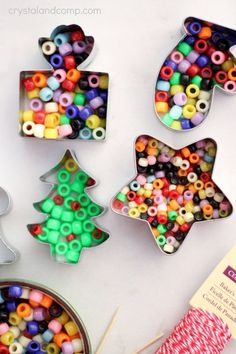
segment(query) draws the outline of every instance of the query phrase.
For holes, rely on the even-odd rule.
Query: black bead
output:
[[[174,165],[173,165],[169,162],[168,162],[164,165],[164,169],[167,171],[169,171],[173,170]]]
[[[178,178],[176,177],[172,177],[170,180],[171,184],[177,185],[178,183]]]
[[[87,59],[88,55],[88,54],[84,52],[84,53],[76,55],[75,56],[75,60],[77,65],[81,64],[83,62]]]
[[[218,40],[215,45],[216,45],[217,49],[224,52],[228,51],[230,47],[230,44],[228,40],[223,38],[222,38]]]
[[[167,173],[166,176],[169,180],[170,179],[174,177],[174,175],[175,177],[174,172],[171,171]]]
[[[75,119],[71,119],[71,120],[70,124],[73,130],[74,131],[78,131],[84,127],[85,125],[84,121],[82,121]]]
[[[3,322],[8,322],[9,314],[10,313],[6,310],[2,310],[0,313],[0,323]]]
[[[155,167],[156,171],[160,171],[164,170],[164,164],[160,162],[159,162],[155,164]]]
[[[87,79],[85,78],[80,78],[79,82],[78,80],[78,85],[81,90],[83,90],[83,91],[88,89],[89,88],[89,84]]]
[[[146,198],[144,202],[147,206],[151,206],[153,202],[151,198]]]
[[[107,111],[107,107],[105,106],[101,106],[97,109],[97,113],[100,118],[106,118]]]
[[[202,171],[200,166],[196,166],[194,169],[194,171],[199,177],[200,175],[202,172]]]
[[[69,135],[66,137],[69,139],[74,139],[78,138],[79,135],[79,131],[74,131]]]
[[[194,219],[197,221],[202,221],[203,220],[203,216],[202,212],[198,211],[200,212],[196,212],[194,215]]]
[[[169,99],[168,103],[169,107],[173,107],[175,105],[174,98],[172,95]]]
[[[136,155],[137,158],[140,159],[138,158],[143,158],[147,156],[145,152],[137,152]]]
[[[63,310],[60,305],[56,304],[52,305],[49,309],[49,315],[54,318],[57,317],[58,317],[62,314]]]
[[[212,79],[204,78],[203,78],[200,84],[200,88],[203,90],[204,90],[208,91],[212,89],[213,85],[213,83]]]
[[[1,291],[1,297],[5,300],[9,300],[13,298],[9,296],[9,288],[3,288]]]
[[[193,144],[191,145],[188,146],[188,147],[191,153],[195,153],[193,152],[197,151],[197,147]]]
[[[39,333],[43,333],[47,330],[48,326],[48,325],[47,321],[41,321],[39,322],[38,323],[39,329]]]
[[[221,70],[221,65],[219,65],[212,63],[211,65],[211,69],[215,72],[217,72]]]
[[[137,166],[137,171],[140,173],[146,173],[147,171],[147,167]]]
[[[178,178],[179,184],[183,185],[187,185],[189,182],[187,178],[188,177],[183,176]]]
[[[210,204],[213,208],[214,209],[218,209],[219,207],[219,203],[213,199],[214,200],[212,200],[209,202]]]
[[[155,172],[155,168],[152,166],[148,166],[147,170],[149,174],[153,175]]]
[[[170,221],[166,223],[166,226],[167,230],[172,230],[174,226],[174,223]]]
[[[196,194],[195,196],[194,194],[193,201],[195,204],[199,204],[200,202],[200,197]]]
[[[155,228],[156,227],[158,226],[158,222],[155,218],[151,223],[151,226]]]
[[[190,76],[186,74],[182,74],[180,77],[180,84],[186,86],[190,84]]]
[[[175,233],[175,236],[176,240],[180,242],[184,240],[186,236],[187,235],[183,232],[179,230]]]
[[[148,216],[148,214],[146,213],[140,213],[140,218],[143,220],[147,220]]]

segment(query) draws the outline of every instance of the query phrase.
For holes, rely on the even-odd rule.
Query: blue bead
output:
[[[33,340],[28,344],[27,348],[27,351],[30,353],[38,353],[40,351],[41,347],[39,342]]]
[[[79,131],[79,138],[83,140],[89,140],[91,138],[92,134],[92,133],[91,129],[90,129],[86,127],[85,127]]]
[[[191,129],[192,127],[190,119],[183,119],[185,118],[181,119],[181,123],[182,129],[187,130],[187,129]]]
[[[196,62],[197,65],[201,67],[204,67],[208,65],[209,61],[209,57],[207,55],[201,54],[203,55],[200,55]]]
[[[108,92],[106,91],[101,90],[99,94],[99,96],[104,100],[102,101],[107,102],[108,96]]]
[[[194,21],[195,22],[191,22],[188,26],[187,28],[189,32],[193,35],[197,35],[201,30],[202,26],[201,26],[200,22]]]
[[[97,89],[92,89],[88,91],[87,91],[85,95],[86,95],[87,100],[90,101],[96,97],[98,96],[98,92]]]
[[[5,302],[5,301],[1,294],[1,290],[0,292],[0,304]]]
[[[15,312],[17,307],[16,304],[17,303],[13,300],[9,301],[6,303],[7,310],[10,312]]]
[[[58,80],[53,76],[52,76],[48,78],[47,83],[47,84],[51,90],[52,89],[54,91],[60,87],[60,84]]]
[[[46,87],[45,87],[41,89],[39,93],[39,95],[42,101],[47,102],[51,100],[53,96],[53,92],[50,88]]]
[[[89,116],[93,114],[93,111],[91,107],[90,106],[86,106],[80,111],[79,116],[82,120],[86,120]]]
[[[151,183],[157,178],[153,175],[151,175],[147,177],[147,183]]]
[[[27,323],[26,328],[28,333],[33,336],[37,334],[38,334],[39,330],[39,327],[38,322],[34,321],[30,321],[28,322]]]
[[[158,90],[165,91],[169,91],[170,87],[170,83],[168,81],[158,80],[157,82],[156,89]]]
[[[176,105],[175,105],[170,109],[169,114],[169,116],[173,119],[179,119],[181,117],[182,113],[182,108],[180,106]]]
[[[53,54],[50,58],[50,62],[53,67],[56,68],[61,68],[63,65],[64,60],[62,56],[58,54]]]
[[[140,188],[140,184],[135,180],[134,182],[133,180],[130,184],[130,189],[133,191],[138,191]]]
[[[49,329],[47,329],[42,335],[42,336],[44,340],[44,341],[49,342],[51,341],[54,336],[54,333]]]
[[[186,36],[185,40],[184,38],[184,42],[185,42],[192,46],[195,42],[195,37],[193,36]]]
[[[214,44],[215,44],[218,40],[223,38],[223,34],[220,32],[213,32],[211,39]]]
[[[22,287],[17,285],[13,285],[15,286],[10,286],[8,290],[8,293],[10,297],[14,297],[17,298],[21,297],[21,296],[23,292]]]
[[[57,34],[54,38],[54,41],[55,45],[59,47],[61,45],[68,42],[69,40],[69,34],[65,33],[61,33]]]
[[[173,61],[169,59],[167,59],[164,63],[165,66],[170,66],[174,71],[177,70],[178,65]]]
[[[66,116],[70,119],[80,118],[79,117],[79,112],[80,114],[79,108],[75,105],[71,105],[67,107],[66,110]]]
[[[207,155],[209,154],[204,154],[204,159],[203,157],[204,161],[205,161],[209,163],[213,162],[214,161],[214,157]]]

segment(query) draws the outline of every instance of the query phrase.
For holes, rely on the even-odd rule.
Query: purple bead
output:
[[[44,320],[46,316],[46,312],[44,308],[42,307],[38,307],[34,309],[33,312],[33,317],[35,321],[42,321]]]
[[[188,70],[191,65],[189,61],[185,59],[183,60],[182,60],[178,66],[178,71],[182,73],[184,73]]]
[[[87,91],[85,95],[86,95],[87,100],[89,101],[93,99],[98,96],[98,92],[97,89],[92,89],[88,91]]]
[[[186,58],[190,63],[194,63],[199,57],[200,56],[199,53],[198,53],[194,50],[192,50],[188,55]]]
[[[178,204],[181,205],[183,204],[183,197],[181,194],[177,199]]]
[[[219,217],[219,213],[218,209],[214,209],[213,212],[213,217],[214,219],[218,219]]]
[[[68,341],[69,342],[65,342],[63,343],[61,349],[62,347],[62,353],[65,354],[72,354],[74,353],[74,349],[72,343]]]
[[[164,63],[165,66],[169,66],[170,67],[175,71],[177,70],[177,64],[173,61],[169,59],[167,59]]]
[[[175,104],[179,106],[182,106],[186,104],[187,102],[187,95],[185,93],[181,92],[180,92],[176,94],[175,94],[173,98]]]
[[[103,100],[102,98],[98,96],[99,97],[96,97],[89,102],[89,104],[94,110],[98,108],[104,104]]]
[[[16,306],[17,308],[16,303],[14,300],[10,300],[12,301],[8,301],[6,305],[8,311],[11,312],[15,312],[16,310]]]
[[[30,109],[34,111],[35,112],[37,112],[43,109],[43,104],[41,100],[37,98],[35,98],[31,100],[30,103]]]
[[[200,204],[199,205],[201,209],[206,205],[209,204],[209,201],[205,200],[201,200]]]
[[[54,91],[53,97],[53,101],[58,103],[59,102],[59,98],[63,92],[61,89],[58,89]]]
[[[165,176],[165,171],[159,171],[155,173],[155,177],[158,178],[164,178]]]
[[[169,162],[171,158],[168,154],[167,152],[165,152],[161,153],[158,157],[158,161],[160,162],[165,162],[163,163],[168,162]]]
[[[201,30],[202,27],[200,23],[196,21],[192,22],[188,25],[188,27],[187,28],[189,32],[193,35],[194,35],[198,34]]]
[[[61,68],[63,66],[63,62],[64,60],[62,56],[58,54],[53,54],[50,58],[50,62],[53,67],[56,68]]]
[[[99,96],[104,100],[102,101],[107,102],[108,94],[108,92],[106,91],[100,91],[100,92]]]
[[[200,55],[196,62],[196,64],[202,68],[208,65],[209,61],[209,57],[207,55],[201,54],[203,55]]]
[[[192,117],[191,122],[194,126],[195,126],[199,125],[204,119],[204,115],[202,113],[198,112]]]
[[[37,335],[39,331],[39,327],[38,322],[34,321],[29,321],[28,323],[27,321],[26,329],[28,333],[32,336],[36,335],[36,333]]]
[[[191,124],[190,119],[183,119],[185,118],[181,119],[181,125],[182,129],[187,130],[192,128]]]
[[[84,52],[86,48],[86,46],[85,42],[81,41],[77,41],[73,43],[73,49],[74,53],[75,53],[79,54]]]
[[[188,43],[191,47],[195,42],[195,40],[196,40],[194,36],[186,36],[184,40],[184,42]]]
[[[85,106],[80,112],[79,117],[83,120],[85,121],[89,116],[93,114],[93,111],[91,107],[87,106]]]
[[[183,195],[184,199],[187,200],[192,200],[193,198],[193,194],[190,190],[186,190]]]
[[[71,105],[67,107],[66,110],[66,116],[70,119],[74,119],[79,118],[79,108],[75,105]]]
[[[14,285],[16,286],[10,286],[8,290],[8,294],[10,297],[17,298],[21,297],[21,296],[23,292],[22,287],[20,286]]]
[[[72,53],[72,47],[70,43],[65,43],[61,45],[60,45],[58,49],[59,49],[59,53],[63,56],[66,56]]]
[[[27,349],[29,353],[38,353],[40,351],[41,347],[39,342],[33,340],[28,344]]]

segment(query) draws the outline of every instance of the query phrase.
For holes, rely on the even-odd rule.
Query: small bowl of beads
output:
[[[144,135],[138,137],[135,144],[136,166],[137,173],[135,177],[116,194],[112,201],[112,209],[117,213],[134,219],[138,219],[147,222],[157,245],[166,254],[173,254],[178,250],[184,241],[193,224],[201,221],[221,219],[229,216],[232,212],[232,206],[228,199],[212,179],[212,175],[217,148],[215,141],[211,139],[205,139],[192,144],[181,149],[175,149],[150,136]]]
[[[65,354],[71,353],[90,354],[92,353],[88,335],[83,323],[75,311],[62,297],[50,290],[40,285],[25,281],[6,280],[0,281],[0,305],[1,309],[0,318],[0,354],[36,353],[41,354],[45,353],[56,354],[60,353]]]
[[[164,125],[172,129],[180,131],[187,131],[200,125],[208,115],[212,101],[214,91],[216,87],[229,94],[236,94],[236,73],[235,58],[230,49],[236,44],[236,31],[228,28],[198,19],[193,17],[188,17],[184,22],[184,30],[185,34],[176,47],[171,52],[164,62],[158,75],[155,91],[155,110],[158,117]]]
[[[107,73],[97,72],[83,71],[79,69],[90,61],[93,53],[94,43],[94,38],[90,36],[86,36],[80,26],[76,25],[71,25],[67,26],[60,26],[55,29],[49,38],[39,38],[39,46],[44,57],[53,69],[49,70],[25,71],[21,72],[20,77],[20,135],[24,137],[34,137],[44,139],[54,139],[58,140],[67,139],[96,140],[104,140],[106,133],[107,103],[108,95],[108,85],[109,77]]]

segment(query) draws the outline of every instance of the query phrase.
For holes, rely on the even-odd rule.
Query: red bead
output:
[[[163,178],[161,179],[163,183],[164,183],[163,188],[165,188],[169,187],[170,183],[168,179],[167,178]]]
[[[65,68],[69,70],[75,68],[76,66],[75,60],[74,56],[65,56],[64,58]]]
[[[216,50],[215,46],[213,45],[211,45],[208,49],[206,53],[210,58],[211,56]]]
[[[38,224],[36,224],[36,226],[35,224],[31,230],[31,233],[36,236],[36,235],[40,235],[42,232],[43,231],[41,226]]]
[[[174,72],[175,71],[171,68],[173,67],[167,66],[163,66],[160,72],[161,79],[162,77],[165,80],[169,80],[172,76]]]
[[[34,117],[34,122],[37,124],[44,124],[46,114],[44,113],[46,112],[40,111],[39,112],[35,112]]]
[[[192,64],[187,71],[187,74],[191,76],[192,77],[199,74],[200,70],[199,66],[195,64]]]
[[[138,204],[142,204],[144,202],[145,198],[142,196],[135,196],[137,197],[133,200]]]
[[[93,238],[97,239],[98,241],[102,236],[103,234],[101,230],[97,229],[95,229],[92,233]]]
[[[136,197],[136,193],[133,191],[129,191],[126,196],[128,197],[126,198],[130,201],[134,201]]]
[[[174,232],[172,231],[168,231],[170,230],[166,231],[166,233],[164,234],[166,238],[170,236],[174,236]]]
[[[57,195],[53,198],[53,202],[54,200],[55,204],[60,205],[62,205],[64,201],[64,198],[62,196],[58,195]]]
[[[167,102],[168,100],[168,96],[167,92],[163,91],[157,91],[155,95],[155,101],[158,102]]]
[[[9,354],[9,352],[8,347],[2,344],[0,344],[0,353],[3,354]]]
[[[218,71],[215,76],[216,82],[221,83],[219,84],[223,84],[228,80],[228,76],[226,72],[222,71]]]
[[[213,73],[212,69],[208,67],[204,67],[201,71],[200,74],[202,78],[212,78],[213,74]]]
[[[96,183],[94,179],[90,177],[87,182],[86,186],[88,187],[92,186]]]
[[[34,82],[33,82],[32,78],[27,78],[29,79],[25,79],[23,82],[24,88],[25,86],[26,91],[29,91],[27,92],[34,90],[35,88]]]
[[[187,173],[189,173],[193,172],[193,167],[191,165],[187,171]]]
[[[190,225],[188,223],[184,223],[184,224],[180,226],[180,230],[183,232],[187,232],[190,228]]]
[[[152,223],[153,220],[154,222],[154,217],[149,216],[147,219],[148,222],[151,223]]]
[[[166,215],[159,215],[157,218],[158,223],[161,224],[166,224],[168,220],[168,219]]]
[[[169,193],[169,198],[172,199],[177,199],[179,197],[179,193],[175,190],[171,190]]]
[[[116,209],[122,209],[124,205],[125,204],[121,201],[117,199],[113,201],[113,207]]]
[[[75,90],[76,84],[73,82],[67,79],[65,79],[62,84],[62,87],[66,90],[70,92],[73,92]]]
[[[207,172],[203,172],[200,176],[200,180],[204,183],[205,183],[209,181],[210,181],[210,176]]]
[[[74,241],[73,240],[77,237],[73,234],[71,234],[66,237],[66,238],[68,242]]]
[[[168,197],[169,196],[169,192],[168,188],[163,188],[162,190],[162,194],[164,197]]]
[[[208,47],[208,44],[206,40],[200,39],[196,41],[194,45],[194,47],[195,51],[196,51],[200,54],[201,54],[207,51]]]
[[[80,209],[80,205],[81,206],[79,202],[75,201],[73,201],[72,203],[71,201],[71,206],[72,210],[76,211]]]
[[[81,31],[75,31],[77,32],[72,32],[71,35],[71,39],[73,42],[76,41],[83,41],[85,37],[83,32]]]

